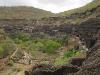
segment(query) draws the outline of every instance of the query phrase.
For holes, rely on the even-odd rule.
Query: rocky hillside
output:
[[[99,58],[100,50],[100,18],[96,18],[98,19],[91,19],[91,20],[86,22],[81,25],[81,27],[84,29],[80,31],[84,31],[85,32],[81,34],[81,39],[82,37],[85,41],[86,39],[87,44],[88,42],[87,47],[89,44],[90,49],[89,47],[89,51],[87,51],[87,56],[85,60],[82,65],[81,70],[80,68],[79,72],[78,72],[74,75],[99,75],[100,73],[100,62],[99,64],[100,60],[100,56]],[[85,29],[85,25],[87,25],[87,26]],[[87,28],[89,29],[87,30],[86,28]],[[85,38],[86,37],[88,38]]]
[[[83,7],[71,10],[67,11],[57,14],[57,15],[61,17],[62,16],[66,18],[68,20],[66,21],[77,23],[81,23],[79,22],[85,21],[89,18],[94,17],[98,15],[100,15],[100,0],[94,0],[94,1],[90,3]],[[83,19],[84,19],[84,20],[83,21]]]
[[[83,42],[83,43],[88,49],[89,50],[84,49],[87,51],[87,55],[85,59],[82,59],[78,57],[79,58],[73,59],[72,60],[69,64],[65,65],[58,67],[60,66],[56,66],[56,67],[52,65],[44,65],[42,64],[41,66],[41,64],[32,68],[32,70],[28,71],[25,72],[25,75],[39,75],[37,74],[42,75],[99,75],[100,73],[100,62],[99,64],[100,60],[99,54],[100,48],[100,18],[99,16],[95,18],[92,18],[82,23],[78,26],[76,31],[74,31],[73,35],[75,35],[80,38],[81,42]],[[80,62],[81,64],[79,67]]]
[[[0,19],[38,19],[44,17],[48,17],[54,14],[52,13],[51,12],[40,9],[32,7],[20,6],[16,6],[18,7],[0,7]]]
[[[80,13],[79,11],[72,13],[75,14],[65,18],[68,20],[72,20],[69,22],[72,23],[71,21],[74,21],[75,23],[75,19],[82,19],[78,21],[80,22],[80,24],[74,23],[80,26],[74,28],[74,26],[73,26],[68,30],[72,32],[68,34],[70,34],[75,35],[80,38],[81,42],[83,42],[83,44],[89,49],[85,50],[87,51],[87,55],[85,59],[82,62],[82,65],[80,67],[77,65],[75,65],[75,63],[78,63],[81,62],[82,59],[80,59],[73,60],[74,64],[73,64],[71,62],[71,67],[70,65],[66,65],[59,68],[58,66],[56,67],[52,66],[52,65],[48,65],[48,66],[46,65],[42,66],[44,65],[39,65],[35,67],[35,68],[34,70],[34,65],[32,69],[33,70],[27,71],[26,70],[25,75],[39,75],[37,74],[42,75],[99,75],[100,73],[100,62],[99,64],[100,60],[99,54],[100,48],[100,14],[99,16],[100,10],[99,11],[100,7],[99,6],[100,4],[98,4],[99,2],[99,0],[96,0],[85,7],[91,7],[87,9],[84,7],[82,8],[86,9],[85,12],[83,11]],[[97,5],[93,5],[93,9],[92,6],[89,6],[93,3],[93,4],[97,3],[95,4]],[[66,27],[70,26],[68,24],[70,23],[66,23]],[[62,25],[60,26],[63,26],[66,30],[67,31],[68,29],[66,28]],[[50,66],[53,68],[51,70]],[[58,18],[54,18],[52,19],[56,19]],[[88,13],[89,11],[91,13]],[[77,9],[80,10],[82,9]],[[88,14],[86,15],[87,12]],[[76,61],[78,60],[78,62]],[[84,19],[86,20],[83,20]]]
[[[15,7],[2,7],[2,8],[0,12],[5,12],[1,14],[0,25],[0,65],[2,65],[0,69],[0,75],[99,75],[100,73],[100,54],[99,56],[100,50],[100,1],[96,0],[84,7],[66,12],[64,12],[64,15],[59,16],[53,17],[51,16],[47,18],[44,17],[45,12],[44,10],[42,15],[37,8],[36,10],[29,9],[25,9],[29,7],[19,7],[21,8]],[[37,17],[42,18],[38,20]],[[34,12],[39,12],[37,13],[33,13]],[[30,66],[32,67],[30,69],[29,65]],[[34,16],[35,18],[32,17]],[[44,18],[41,17],[43,16]],[[21,66],[16,66],[19,65]],[[2,64],[3,61],[3,65]]]
[[[71,23],[76,24],[78,24],[89,19],[89,18],[94,17],[98,15],[100,15],[100,1],[98,0],[94,0],[94,1],[90,3],[83,7],[67,11],[57,14],[52,13],[48,11],[46,11],[32,7],[18,6],[20,7],[0,7],[0,19],[41,19],[41,20],[46,22],[43,24],[48,24],[48,23],[52,25],[52,23],[55,23],[55,25],[58,25],[62,23],[63,24]]]

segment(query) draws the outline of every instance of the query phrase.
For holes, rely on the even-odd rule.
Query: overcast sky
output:
[[[2,6],[6,5],[4,6],[22,6],[20,5],[25,6],[25,5],[30,6],[34,6],[34,7],[42,9],[53,12],[53,13],[57,13],[72,9],[83,6],[92,1],[94,0],[0,0],[0,5]]]

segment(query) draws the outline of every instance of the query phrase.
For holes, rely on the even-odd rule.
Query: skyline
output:
[[[63,0],[65,1],[59,0],[52,0],[54,1],[48,0],[0,0],[0,6],[31,6],[37,8],[39,8],[45,10],[50,11],[54,13],[57,13],[69,10],[84,6],[85,5],[93,1],[94,0]]]

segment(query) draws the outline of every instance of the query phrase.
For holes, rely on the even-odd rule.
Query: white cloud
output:
[[[37,0],[39,3],[48,4],[61,5],[67,1],[68,0],[62,0],[64,1],[60,0]]]
[[[88,3],[94,0],[0,0],[0,5],[13,6],[18,6],[23,5],[32,6],[43,9],[49,11],[56,13],[61,12],[72,9],[83,6]]]

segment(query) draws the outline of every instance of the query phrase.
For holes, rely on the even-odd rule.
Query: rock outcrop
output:
[[[97,34],[97,40],[94,46],[92,48],[91,47],[87,53],[87,57],[82,66],[79,72],[78,72],[74,75],[100,75],[100,29]]]
[[[52,65],[46,64],[40,64],[36,66],[33,66],[33,67],[31,71],[25,71],[25,75],[67,75],[68,74],[77,72],[79,69],[76,67],[71,65],[67,65],[59,66],[56,67]]]
[[[90,48],[94,46],[97,40],[97,36],[96,36],[98,32],[100,29],[100,18],[92,18],[88,20],[89,21],[84,22],[80,25],[78,29],[78,33],[80,37],[81,41],[85,42],[83,43],[88,47],[86,48]]]
[[[76,26],[75,25],[70,23],[68,24],[64,24],[58,23],[58,24],[54,22],[53,24],[52,21],[52,20],[56,18],[52,18],[51,22],[49,24],[49,20],[43,20],[45,21],[41,20],[37,21],[38,20],[32,20],[28,21],[30,20],[20,19],[9,19],[11,20],[8,19],[0,20],[0,27],[5,29],[5,30],[10,36],[14,36],[20,32],[26,33],[30,34],[32,38],[60,38],[67,37],[65,36],[72,33],[72,30],[76,30],[74,29],[78,27]]]

